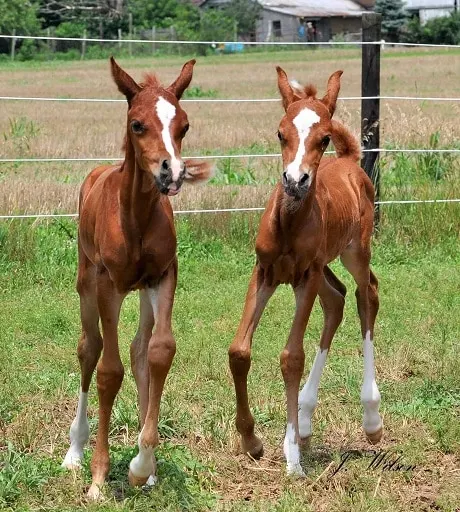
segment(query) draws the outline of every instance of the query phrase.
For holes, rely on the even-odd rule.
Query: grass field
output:
[[[312,451],[303,455],[307,479],[297,480],[285,477],[282,447],[285,424],[285,400],[278,356],[286,340],[294,308],[292,291],[282,286],[271,301],[256,333],[249,387],[258,430],[265,443],[265,457],[256,463],[239,453],[234,418],[234,396],[226,351],[236,330],[253,261],[253,240],[258,221],[257,214],[196,215],[177,219],[180,269],[173,324],[178,350],[164,393],[160,425],[161,443],[157,451],[160,485],[149,491],[128,488],[127,468],[136,448],[138,427],[135,385],[129,367],[129,344],[136,330],[137,296],[126,299],[120,324],[120,344],[127,375],[115,405],[110,436],[112,466],[103,504],[85,503],[84,495],[90,479],[88,448],[82,473],[67,473],[59,468],[68,445],[68,429],[76,408],[79,379],[76,345],[79,334],[78,298],[74,288],[76,269],[76,225],[69,221],[5,221],[0,224],[0,508],[8,510],[171,510],[382,511],[460,511],[460,298],[459,245],[460,207],[453,205],[382,206],[382,220],[374,245],[373,268],[380,281],[381,308],[376,325],[376,363],[385,427],[384,439],[378,449],[400,452],[410,471],[369,470],[371,456],[361,428],[362,410],[359,399],[362,370],[361,343],[352,281],[338,263],[334,268],[349,290],[344,321],[336,336],[320,387],[320,402],[314,417]],[[28,156],[102,156],[119,154],[125,105],[114,104],[50,104],[3,103],[1,157]],[[218,97],[276,97],[274,63],[281,63],[299,80],[314,80],[322,88],[327,76],[338,67],[345,68],[343,95],[359,95],[359,53],[340,49],[335,52],[289,52],[200,59],[194,84]],[[214,105],[187,105],[192,128],[186,149],[189,154],[247,150],[278,151],[275,134],[281,111],[278,104]],[[0,212],[75,211],[77,188],[89,165],[13,165],[0,167]],[[30,96],[117,97],[105,61],[0,67],[0,84],[4,95]],[[458,104],[384,103],[383,144],[393,147],[459,147]],[[382,161],[382,199],[460,197],[458,158],[426,155],[417,157],[397,156]],[[459,53],[388,52],[383,59],[382,94],[459,97],[460,86],[451,64]],[[176,207],[261,206],[280,172],[277,162],[221,163],[215,184],[186,191],[177,199]],[[321,309],[316,306],[305,339],[307,377],[319,339],[322,321]],[[184,59],[172,58],[155,61],[161,77],[171,81]],[[339,117],[358,130],[359,103],[341,103]],[[95,440],[97,402],[94,385],[90,394],[91,447]],[[122,61],[136,77],[152,66],[149,60]],[[334,475],[349,449],[355,455]]]

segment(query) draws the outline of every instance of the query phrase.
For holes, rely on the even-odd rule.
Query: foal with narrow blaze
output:
[[[370,267],[370,241],[373,228],[374,190],[371,181],[359,166],[360,150],[357,142],[344,126],[332,120],[340,87],[341,70],[329,77],[326,95],[321,99],[316,98],[316,89],[310,85],[302,89],[290,84],[285,72],[278,67],[278,85],[285,111],[279,127],[278,135],[281,145],[284,170],[281,181],[272,193],[262,218],[256,242],[257,261],[251,278],[241,321],[234,340],[229,349],[229,359],[235,385],[237,409],[236,425],[241,437],[243,450],[256,459],[263,455],[262,441],[254,434],[254,419],[249,409],[247,383],[253,334],[269,299],[279,284],[289,284],[293,287],[296,303],[294,318],[288,340],[280,358],[287,399],[287,425],[284,446],[288,474],[302,475],[299,444],[312,435],[311,421],[317,402],[319,382],[333,337],[342,319],[346,289],[327,265],[339,256],[357,284],[356,296],[364,349],[364,379],[360,397],[364,408],[363,428],[369,441],[376,444],[381,438],[383,425],[378,411],[380,396],[375,379],[373,341],[374,325],[378,309],[378,282]],[[300,383],[304,367],[303,338],[312,308],[318,294],[324,316],[324,324],[319,347],[308,380],[299,395]],[[338,157],[322,158],[331,138]]]
[[[97,384],[99,400],[99,420],[96,445],[91,464],[92,484],[88,493],[90,498],[97,499],[109,469],[108,431],[113,403],[123,380],[124,370],[120,357],[117,334],[120,310],[123,300],[130,291],[139,290],[140,302],[140,318],[138,331],[131,346],[131,366],[137,385],[142,429],[139,438],[139,454],[130,462],[129,479],[132,485],[154,484],[156,477],[156,463],[153,451],[158,443],[158,416],[163,387],[175,353],[175,341],[170,327],[177,277],[176,237],[172,209],[168,196],[177,195],[183,183],[206,180],[210,173],[208,164],[185,161],[181,158],[181,143],[189,127],[187,115],[178,102],[192,79],[194,60],[187,62],[176,80],[168,87],[162,87],[154,75],[147,75],[144,84],[138,84],[111,58],[111,70],[114,81],[128,101],[127,128],[125,142],[125,159],[121,165],[98,167],[91,172],[82,185],[79,198],[78,269],[77,289],[79,293],[82,331],[77,351],[81,369],[81,390],[76,416],[70,428],[70,446],[62,465],[66,467],[78,467],[81,463],[83,448],[89,437],[87,414],[87,396],[93,372],[97,364]],[[102,338],[99,329],[99,320],[102,326]]]

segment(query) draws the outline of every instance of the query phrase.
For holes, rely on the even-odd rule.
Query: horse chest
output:
[[[269,285],[281,284],[291,284],[295,285],[305,273],[321,251],[321,249],[313,238],[301,235],[290,240],[286,240],[282,243],[283,237],[274,235],[258,239],[256,247],[256,251],[259,263],[264,272],[265,279]]]

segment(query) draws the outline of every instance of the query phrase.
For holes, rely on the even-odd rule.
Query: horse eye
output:
[[[182,130],[181,135],[182,138],[185,137],[185,136],[189,129],[190,125],[187,123]]]
[[[327,136],[322,139],[322,145],[324,148],[328,148],[327,147],[330,141],[330,137],[328,136]]]
[[[131,129],[133,133],[137,134],[141,134],[145,131],[145,127],[144,126],[140,121],[135,120],[131,122]]]
[[[280,142],[284,142],[285,139],[284,138],[280,131],[278,131],[277,134],[278,138]]]

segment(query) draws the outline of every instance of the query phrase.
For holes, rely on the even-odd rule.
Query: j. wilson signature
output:
[[[332,474],[332,477],[341,471],[346,471],[347,469],[346,465],[350,460],[358,458],[371,458],[371,459],[365,470],[368,471],[374,471],[378,470],[384,472],[405,472],[414,470],[417,466],[414,464],[409,464],[405,463],[402,453],[392,450],[383,450],[379,451],[371,450],[348,450],[341,455],[341,459],[339,464]]]

